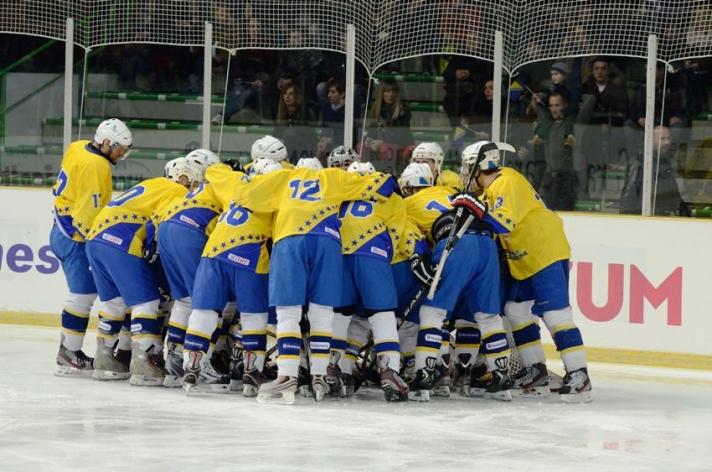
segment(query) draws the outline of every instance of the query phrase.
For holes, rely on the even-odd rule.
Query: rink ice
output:
[[[511,403],[458,398],[436,399],[428,403],[385,404],[378,389],[361,390],[354,399],[318,403],[299,397],[295,406],[262,405],[234,394],[186,397],[181,389],[130,387],[127,382],[103,383],[86,379],[59,378],[53,375],[59,332],[51,329],[0,325],[0,472],[17,471],[150,470],[211,471],[476,470],[509,471],[538,470],[663,470],[667,471],[712,470],[712,373],[653,369],[595,364],[590,367],[594,388],[594,402],[586,405],[565,405],[552,400],[515,400]],[[87,353],[94,353],[94,334],[90,332],[85,342]]]

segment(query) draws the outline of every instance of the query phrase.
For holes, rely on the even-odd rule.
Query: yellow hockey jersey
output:
[[[390,263],[393,256],[394,248],[405,226],[406,220],[405,204],[400,196],[394,193],[386,201],[372,200],[359,200],[342,203],[339,213],[341,223],[342,254],[356,254],[384,258]]]
[[[273,213],[255,213],[243,207],[231,202],[227,210],[221,214],[219,219],[207,242],[202,255],[204,257],[220,259],[244,269],[250,270],[262,274],[267,274],[269,270],[269,254],[267,250],[267,240],[272,238]]]
[[[292,170],[296,167],[288,161],[286,160],[278,161],[278,162],[282,167],[284,169]],[[250,162],[243,167],[246,173],[249,174],[250,172],[249,173],[250,168],[254,165],[254,162]]]
[[[55,184],[52,189],[54,197],[54,214],[56,223],[61,231],[67,236],[76,241],[84,241],[96,216],[110,201],[112,189],[112,177],[111,162],[106,158],[87,140],[82,140],[71,143],[63,157],[60,171]]]
[[[408,217],[401,233],[397,239],[398,244],[396,246],[391,264],[396,264],[407,260],[415,253],[421,254],[426,253],[429,249],[428,243],[424,235],[415,222]]]
[[[418,228],[425,236],[428,242],[433,243],[431,232],[432,223],[442,214],[452,209],[450,198],[454,192],[453,188],[440,186],[434,186],[425,188],[410,196],[405,199],[408,217]]]
[[[396,184],[393,178],[380,173],[363,176],[333,168],[318,171],[304,168],[290,170],[280,170],[253,179],[250,184],[237,190],[234,197],[235,202],[258,213],[277,212],[273,232],[274,243],[289,236],[310,234],[340,239],[339,228],[340,224],[337,215],[342,202],[356,200],[384,199],[392,194]]]
[[[188,191],[185,187],[164,177],[159,177],[145,180],[111,201],[108,205],[101,210],[94,221],[88,236],[88,240],[95,240],[121,249],[137,257],[141,257],[145,239],[153,237],[147,226],[158,226],[160,216],[163,212],[166,205],[170,204],[174,199],[183,197]]]
[[[435,185],[438,186],[450,187],[456,190],[462,190],[464,186],[462,180],[458,174],[452,171],[448,170],[442,170],[439,174]]]
[[[203,232],[209,236],[215,226],[218,217],[229,204],[237,185],[248,182],[245,174],[233,171],[230,167],[224,164],[217,164],[209,167],[206,172],[206,180],[195,189],[189,192],[182,198],[176,199],[162,211],[159,217],[160,221],[171,221],[194,229]]]
[[[526,279],[556,261],[567,259],[571,257],[570,247],[564,232],[562,220],[552,211],[547,209],[541,198],[525,177],[512,168],[502,168],[500,175],[484,190],[483,198],[490,208],[489,213],[501,226],[497,230],[501,243],[506,255],[511,275],[518,280]]]

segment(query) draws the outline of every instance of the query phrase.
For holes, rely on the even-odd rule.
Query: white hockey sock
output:
[[[539,333],[538,321],[538,317],[531,313],[534,301],[516,302],[509,301],[505,303],[504,310],[505,315],[512,329],[512,332],[516,347],[524,366],[529,367],[537,363],[545,363],[545,357]]]
[[[562,309],[549,311],[544,312],[542,317],[544,322],[549,330],[554,341],[564,364],[567,372],[569,372],[587,367],[586,353],[582,338],[580,331],[573,322],[572,312],[570,306]]]
[[[193,309],[189,318],[184,345],[184,350],[202,351],[207,353],[210,347],[212,336],[218,322],[218,313],[213,310],[205,310]]]
[[[393,311],[377,312],[368,318],[373,332],[374,350],[377,355],[385,355],[388,359],[388,367],[398,372],[400,368],[400,345],[396,326],[395,315]]]
[[[331,359],[337,359],[337,365],[341,366],[346,353],[347,345],[348,332],[352,316],[344,315],[340,313],[334,312],[331,346],[330,353]]]
[[[264,313],[241,313],[241,318],[243,323],[242,336],[244,349],[254,354],[255,358],[254,365],[261,373],[264,367],[266,346],[266,339],[268,315],[265,311]]]
[[[404,321],[398,330],[398,334],[401,352],[405,363],[406,365],[410,359],[414,359],[416,350],[419,326],[418,324],[408,321]]]
[[[113,347],[117,343],[122,324],[123,324],[127,307],[121,297],[117,297],[107,301],[102,301],[99,310],[99,321],[97,335],[97,339],[103,341],[104,345]]]
[[[190,297],[185,297],[174,301],[171,311],[169,322],[168,333],[167,338],[168,342],[173,342],[182,345],[184,341],[189,319],[192,309],[192,303]]]
[[[415,358],[415,369],[417,371],[426,367],[428,358],[433,358],[436,362],[441,347],[442,339],[442,333],[441,328],[446,315],[446,310],[423,305],[420,310],[420,321]]]
[[[62,334],[62,343],[69,351],[79,351],[82,347],[83,341],[89,320],[92,305],[97,296],[97,293],[89,294],[80,294],[70,293],[61,316]]]
[[[351,317],[351,321],[348,328],[347,343],[347,348],[346,355],[340,361],[339,366],[342,373],[351,374],[360,350],[367,342],[370,329],[369,321],[360,316],[355,315]]]
[[[455,342],[454,355],[455,359],[473,365],[478,354],[480,346],[480,332],[476,323],[471,322],[464,320],[456,320],[455,325],[456,330],[455,337]]]
[[[326,375],[329,359],[332,334],[332,329],[334,318],[334,312],[332,307],[311,303],[309,303],[308,317],[310,324],[309,346],[310,356],[310,371],[312,375]]]
[[[120,331],[118,340],[117,349],[121,350],[130,351],[131,349],[131,311],[127,310],[124,315],[124,321]]]
[[[279,376],[297,377],[299,364],[301,345],[301,333],[299,322],[301,318],[302,306],[276,306],[277,320],[277,336],[278,352],[277,363]]]
[[[480,328],[482,341],[482,350],[485,356],[489,371],[508,368],[510,351],[501,316],[498,314],[489,314],[479,312],[475,314],[475,320]]]
[[[147,351],[153,346],[156,352],[162,351],[161,333],[162,325],[159,321],[158,310],[160,300],[157,299],[137,305],[132,306],[131,325],[131,330],[132,342],[137,344],[141,350]]]

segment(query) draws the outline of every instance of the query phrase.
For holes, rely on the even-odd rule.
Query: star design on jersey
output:
[[[80,222],[77,223],[77,228],[80,229],[83,227],[82,223]]]
[[[231,238],[230,240],[230,244],[234,244],[236,243],[236,239],[235,238]]]
[[[133,220],[138,220],[139,218],[140,217],[136,214],[133,214],[132,216]]]
[[[363,240],[367,239],[366,238],[364,234],[360,234],[359,237],[359,239],[363,241]]]
[[[308,227],[311,226],[312,222],[311,224],[311,221],[307,220],[308,221],[304,222],[304,225]]]
[[[324,209],[321,209],[319,212],[322,216],[326,213]]]
[[[245,237],[246,236],[242,235],[239,237],[240,241],[245,241]]]
[[[352,240],[351,242],[354,246],[358,244],[359,243],[355,240]]]
[[[304,232],[304,228],[303,227],[299,227],[298,229],[297,227],[298,232]]]
[[[512,224],[512,220],[510,218],[506,218],[505,220],[506,224]]]
[[[198,200],[197,199],[193,199],[192,202],[194,204],[198,204]]]
[[[174,210],[177,210],[181,207],[179,205],[175,205],[174,208]]]
[[[247,239],[251,241],[252,240],[254,239],[253,235],[251,234],[250,233],[247,237]]]
[[[228,245],[224,242],[223,242],[219,245],[223,248],[224,248]]]
[[[217,252],[218,249],[215,245],[212,249],[212,252]]]

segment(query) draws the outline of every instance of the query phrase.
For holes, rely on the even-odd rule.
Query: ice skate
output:
[[[345,387],[342,381],[341,371],[337,364],[330,362],[327,368],[327,372],[325,378],[327,384],[329,388],[329,394],[332,396],[342,398],[346,396]]]
[[[85,354],[81,349],[76,351],[71,351],[68,349],[61,343],[56,359],[57,367],[55,374],[59,376],[82,377],[91,377],[93,374],[93,359]]]
[[[244,350],[238,345],[233,343],[232,347],[230,348],[229,363],[230,387],[230,391],[238,391],[243,387],[243,396],[244,394],[244,388],[242,384],[243,382],[245,372],[244,363]]]
[[[356,390],[355,380],[352,374],[341,373],[341,382],[343,386],[344,397],[348,398],[353,396]]]
[[[547,368],[545,363],[537,363],[529,367],[523,367],[520,371],[515,374],[513,381],[513,392],[519,396],[525,397],[548,396],[550,393],[550,380]]]
[[[587,403],[592,401],[592,396],[591,394],[592,386],[588,375],[587,368],[583,368],[567,373],[564,378],[564,383],[558,391],[560,400],[567,403]]]
[[[257,401],[261,403],[280,404],[290,405],[295,403],[295,394],[297,390],[297,377],[278,376],[276,380],[261,385],[258,392]]]
[[[388,359],[382,356],[379,360],[380,385],[384,392],[385,400],[391,402],[408,401],[408,385],[400,376],[398,372],[388,367]]]
[[[118,359],[115,354],[114,346],[107,346],[103,339],[97,339],[97,348],[94,360],[94,370],[91,376],[96,380],[124,380],[130,378],[129,366]]]
[[[175,387],[182,387],[184,373],[183,368],[183,355],[182,346],[179,345],[173,342],[168,342],[166,348],[167,348],[166,363],[165,365],[166,369],[166,375],[163,383],[164,387],[174,388]]]
[[[317,402],[322,401],[325,397],[330,391],[330,387],[327,383],[325,375],[312,375],[311,384],[313,395],[314,400]]]
[[[469,397],[470,395],[470,386],[472,375],[471,355],[467,354],[459,354],[453,362],[453,374],[451,382],[452,387],[460,396]]]
[[[435,368],[436,374],[436,378],[433,387],[432,392],[433,396],[437,397],[450,398],[450,387],[451,379],[447,365],[439,364]]]
[[[242,377],[242,395],[249,398],[257,396],[260,385],[266,381],[266,380],[260,371],[254,366],[255,358],[255,354],[249,351],[247,351],[245,355],[245,366],[244,373]],[[231,381],[231,388],[232,386],[232,379]]]
[[[511,390],[512,386],[512,382],[507,371],[498,369],[477,378],[473,378],[470,388],[471,395],[475,397],[481,397],[490,398],[501,401],[511,401],[512,397]]]
[[[165,363],[161,352],[157,352],[157,347],[153,345],[146,351],[140,348],[135,342],[132,346],[132,355],[129,369],[130,375],[129,384],[136,386],[162,386],[166,374],[164,368]]]
[[[434,368],[430,369],[426,368],[422,368],[417,371],[414,379],[408,386],[409,389],[408,394],[408,399],[414,401],[419,401],[426,402],[430,400],[430,393],[433,387],[437,373]]]
[[[183,354],[186,359],[188,364],[184,363],[185,374],[183,380],[185,390],[187,394],[192,393],[228,393],[230,390],[230,379],[229,375],[219,372],[214,366],[211,360],[201,351],[186,351],[187,355]]]

